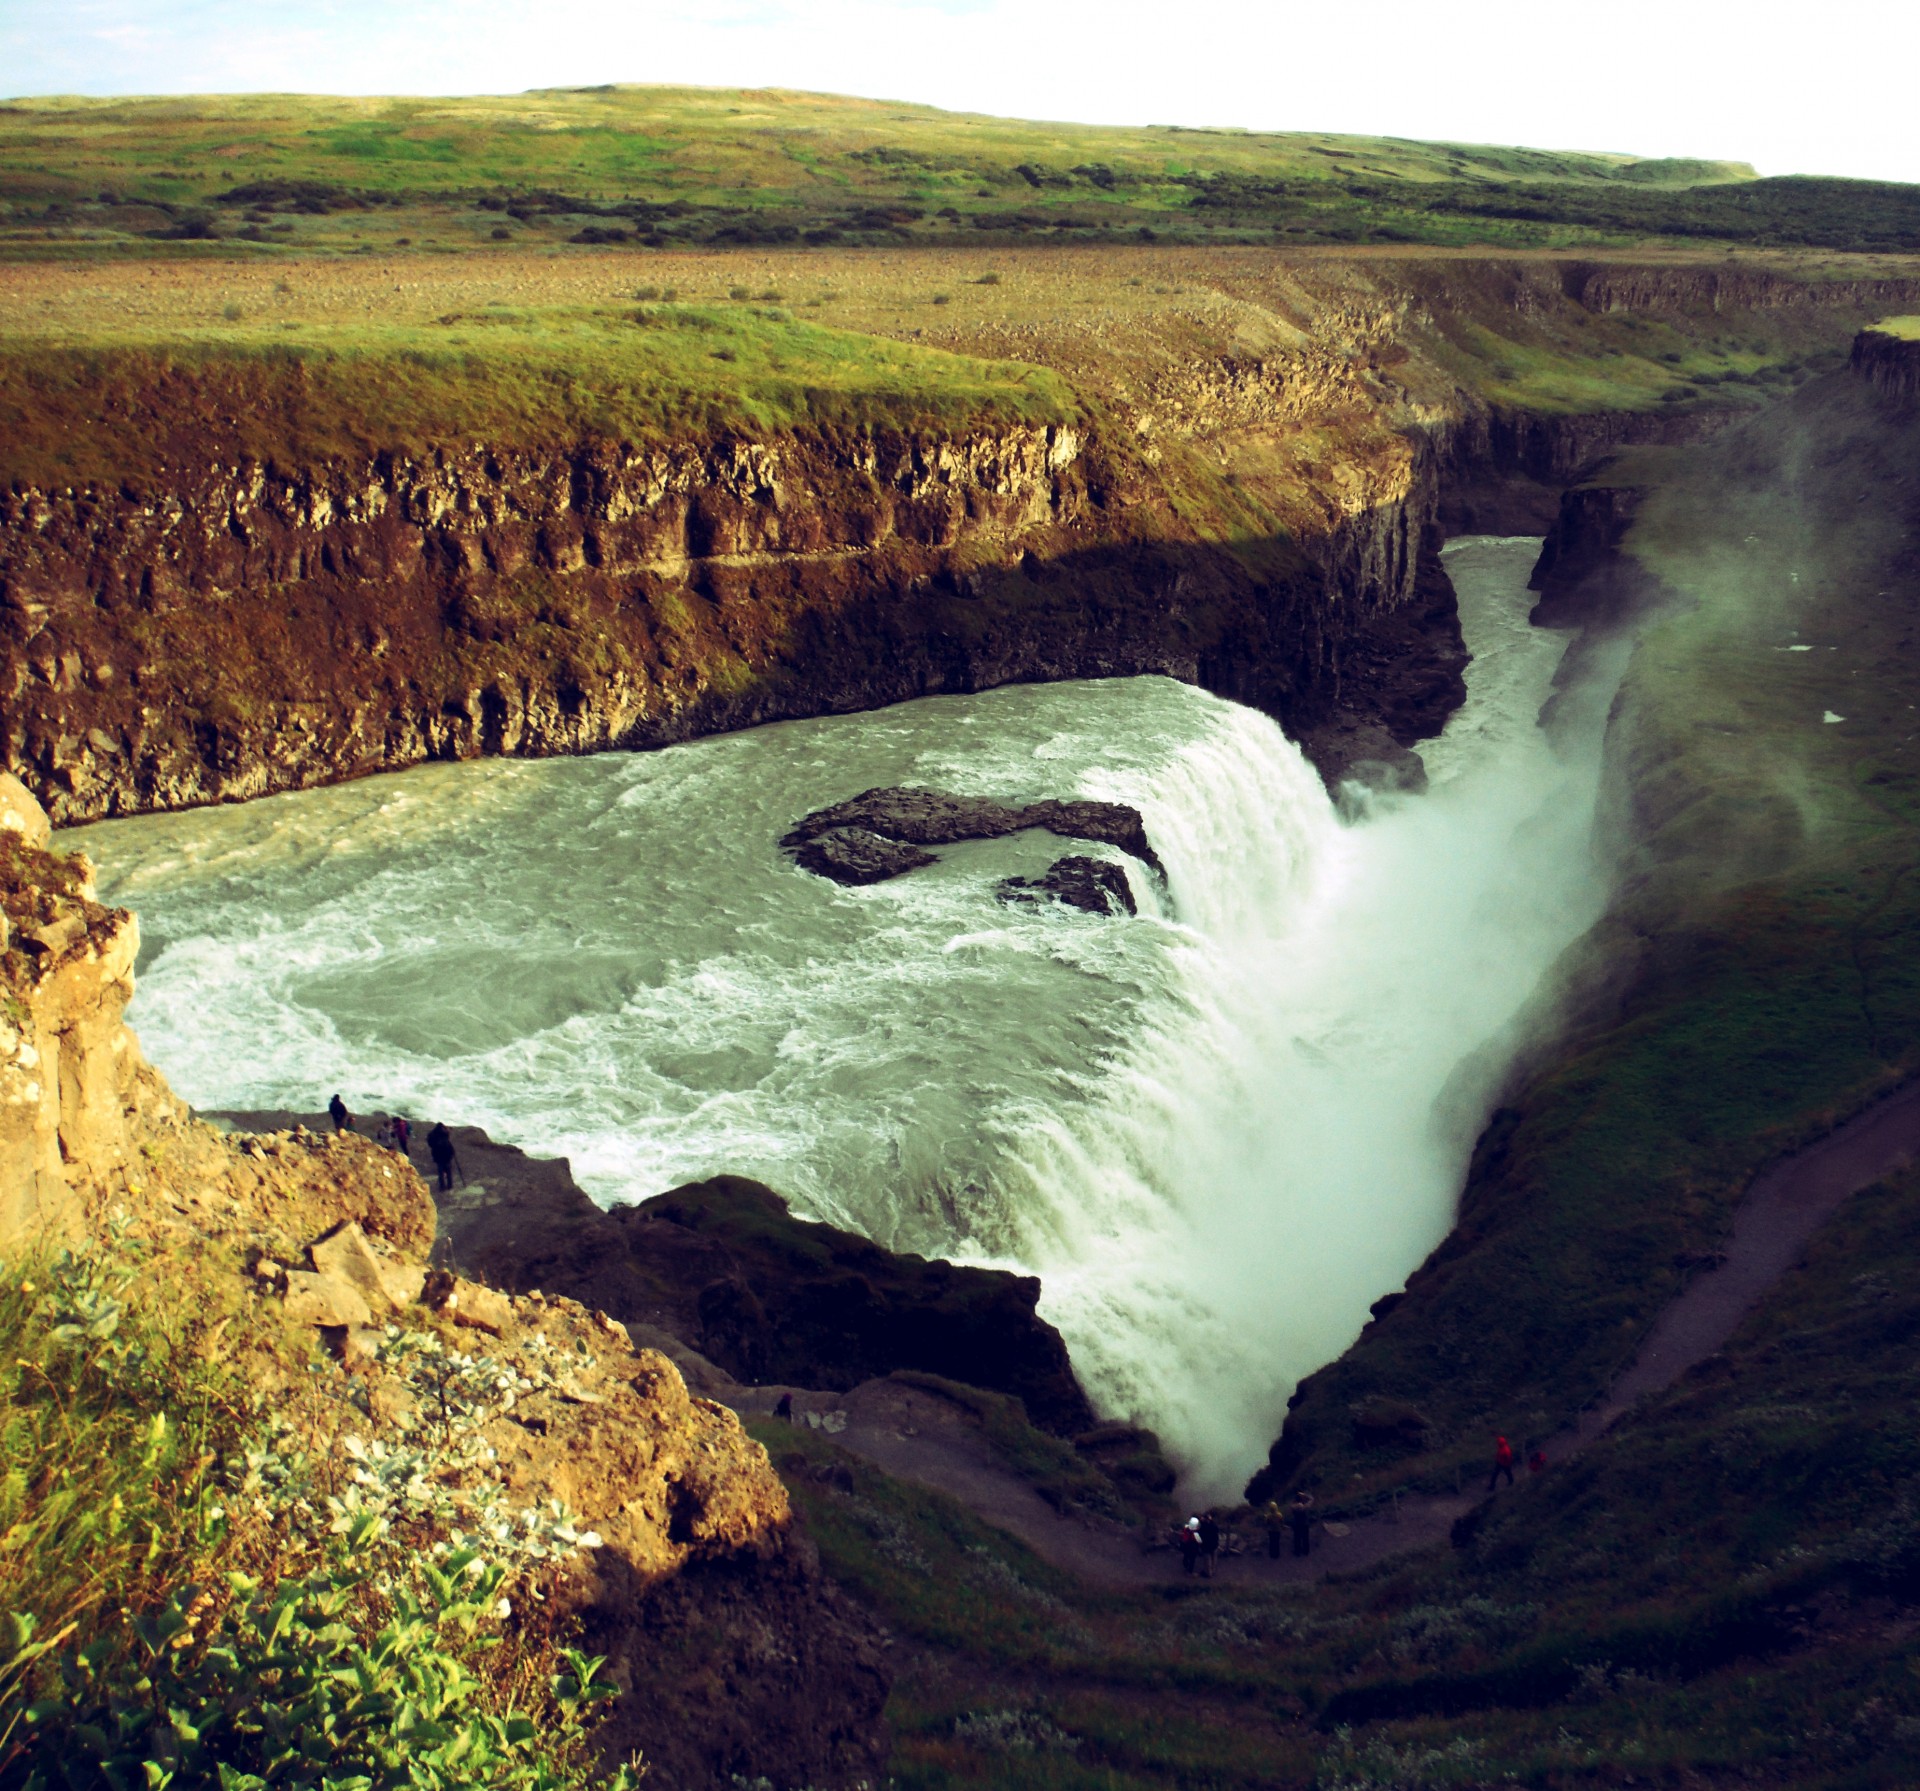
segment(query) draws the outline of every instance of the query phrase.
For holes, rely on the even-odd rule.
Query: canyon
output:
[[[1046,425],[806,428],[649,442],[527,432],[308,460],[275,430],[313,404],[302,361],[199,355],[118,375],[116,405],[71,419],[60,453],[96,476],[60,485],[0,463],[0,596],[5,764],[43,795],[58,823],[259,796],[431,760],[645,747],[756,723],[1035,680],[1161,672],[1262,709],[1302,739],[1330,777],[1359,761],[1399,767],[1458,701],[1460,648],[1435,554],[1443,530],[1539,527],[1578,468],[1622,442],[1695,440],[1741,411],[1708,401],[1596,410],[1483,397],[1503,354],[1619,355],[1603,332],[1649,321],[1675,340],[1778,326],[1836,353],[1871,309],[1900,303],[1912,283],[1565,263],[1314,262],[1255,287],[1229,262],[1199,329],[1177,308],[1132,338],[1038,337],[1026,349],[1089,388],[1079,415]],[[1005,351],[1007,337],[984,326],[954,348]]]
[[[1747,1175],[1911,1073],[1898,849],[1815,869],[1874,892],[1847,926],[1867,1038],[1847,1056],[1797,1010],[1780,1018],[1811,1068],[1742,1059],[1755,1093],[1678,1169],[1635,1129],[1646,1072],[1616,1064],[1682,1000],[1721,999],[1707,972],[1770,931],[1824,938],[1826,885],[1800,910],[1793,877],[1832,842],[1794,777],[1708,757],[1674,692],[1730,652],[1847,651],[1897,668],[1908,638],[1835,592],[1907,593],[1910,565],[1884,543],[1816,570],[1802,541],[1840,528],[1848,482],[1903,493],[1899,460],[1920,378],[1912,343],[1860,326],[1920,299],[1909,278],[1548,257],[1501,261],[1313,255],[1258,274],[1222,260],[1207,304],[1174,308],[1123,350],[1059,323],[1025,345],[1069,382],[1076,408],[1050,421],[824,424],[634,441],[566,430],[306,457],[261,445],[258,405],[297,396],[301,371],[181,356],[83,442],[88,477],[0,463],[0,680],[7,895],[3,1233],[79,1238],[131,1203],[167,1232],[298,1265],[348,1217],[424,1268],[423,1193],[395,1201],[373,1151],[275,1127],[255,1144],[202,1127],[148,1067],[121,1022],[139,943],[130,914],[100,903],[86,867],[51,858],[36,795],[59,826],[258,798],[441,761],[583,755],[1021,684],[1159,674],[1260,710],[1303,744],[1326,785],[1391,802],[1425,777],[1418,753],[1460,707],[1466,654],[1441,546],[1447,535],[1547,533],[1534,620],[1636,654],[1611,715],[1602,818],[1622,830],[1619,898],[1555,975],[1473,1155],[1458,1227],[1376,1312],[1355,1347],[1301,1383],[1253,1497],[1311,1486],[1365,1511],[1404,1488],[1454,1489],[1490,1423],[1549,1429],[1595,1398],[1651,1311],[1703,1265]],[[881,1761],[888,1639],[821,1566],[790,1499],[873,1587],[915,1547],[868,1517],[884,1494],[801,1439],[769,1456],[644,1343],[613,1336],[596,1307],[667,1308],[737,1372],[799,1374],[785,1334],[817,1322],[827,1388],[902,1365],[944,1375],[997,1326],[1016,1360],[987,1377],[1068,1436],[1092,1415],[1026,1280],[923,1263],[789,1220],[754,1183],[720,1183],[605,1219],[574,1189],[535,1263],[510,1232],[468,1240],[517,1322],[548,1301],[671,1481],[602,1489],[616,1543],[588,1616],[629,1685],[658,1648],[662,1708],[625,1707],[667,1784],[770,1770],[781,1783],[849,1782]],[[1827,610],[1767,609],[1809,632],[1674,644],[1722,590],[1676,541],[1739,549],[1694,478],[1740,490],[1740,525],[1764,533],[1770,491],[1792,490],[1797,534],[1764,537]],[[1658,332],[1656,360],[1739,338],[1794,366],[1773,392],[1722,384],[1616,405],[1592,385],[1636,329]],[[1838,744],[1870,709],[1884,728],[1841,776],[1886,817],[1908,813],[1911,771],[1856,680],[1812,728]],[[935,1337],[924,1362],[896,1363],[846,1316],[850,1286],[863,1321],[894,1301]],[[1459,1571],[1499,1580],[1546,1489],[1471,1537]],[[1347,1710],[1390,1714],[1427,1656],[1385,1646]],[[1615,1179],[1567,1170],[1564,1142],[1592,1110],[1624,1145]],[[1518,1694],[1460,1682],[1404,1694],[1405,1709],[1456,1712]],[[1004,326],[940,322],[955,353],[1006,352]],[[1525,358],[1560,355],[1580,376],[1527,399]],[[830,1300],[778,1264],[798,1249],[827,1252]],[[531,1476],[551,1473],[582,1407],[527,1457]],[[1743,738],[1774,738],[1775,716],[1741,684]],[[1659,1116],[1674,1137],[1709,1134],[1679,1091]],[[1600,1673],[1642,1657],[1621,1628]],[[847,1514],[868,1525],[867,1556],[846,1552]],[[648,1239],[684,1266],[643,1274]],[[1827,470],[1804,477],[1768,430]],[[1718,1098],[1703,1055],[1674,1058]],[[675,1463],[720,1460],[710,1484]],[[587,1303],[536,1292],[545,1276]]]

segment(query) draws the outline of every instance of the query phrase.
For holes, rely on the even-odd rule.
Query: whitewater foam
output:
[[[1564,706],[1552,738],[1535,725],[1561,645],[1524,624],[1530,542],[1474,541],[1448,550],[1475,658],[1467,707],[1429,752],[1430,794],[1360,802],[1361,821],[1345,825],[1309,765],[1268,719],[1162,678],[1027,687],[756,730],[645,755],[439,767],[227,809],[106,824],[65,837],[96,857],[107,897],[139,907],[147,940],[134,1016],[152,1058],[201,1107],[315,1107],[338,1086],[352,1104],[458,1117],[539,1154],[565,1154],[598,1200],[631,1201],[720,1170],[762,1176],[808,1211],[897,1246],[1033,1271],[1100,1408],[1155,1425],[1206,1495],[1231,1492],[1258,1461],[1298,1377],[1335,1354],[1442,1234],[1514,1022],[1553,956],[1597,914],[1602,883],[1588,847],[1604,700]],[[941,864],[869,890],[844,890],[794,869],[774,843],[804,813],[877,784],[920,783],[1012,801],[1083,795],[1136,804],[1167,871],[1166,886],[1119,853],[1142,909],[1134,922],[994,900],[994,885],[1080,847],[1036,833],[946,848]]]

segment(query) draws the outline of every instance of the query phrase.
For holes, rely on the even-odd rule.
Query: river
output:
[[[564,1154],[596,1200],[630,1202],[721,1170],[763,1178],[813,1215],[898,1247],[1034,1272],[1096,1406],[1158,1428],[1197,1496],[1230,1496],[1262,1457],[1297,1379],[1336,1354],[1447,1231],[1469,1151],[1516,1042],[1515,1022],[1557,954],[1598,917],[1606,883],[1590,842],[1611,668],[1537,726],[1565,640],[1526,626],[1533,539],[1469,538],[1447,548],[1469,645],[1468,701],[1427,757],[1428,793],[1363,801],[1344,819],[1297,750],[1267,718],[1161,677],[1023,687],[763,728],[645,754],[439,766],[226,808],[100,824],[61,836],[96,859],[104,899],[138,909],[145,938],[133,1018],[150,1059],[201,1108],[318,1108],[337,1088],[352,1106],[471,1122],[536,1154]],[[1137,805],[1168,874],[1165,887],[1129,860],[1139,919],[997,901],[999,878],[1038,872],[1069,846],[1043,833],[945,848],[939,865],[867,890],[845,890],[793,867],[776,841],[804,813],[871,787],[905,782],[1012,800],[1088,795]]]

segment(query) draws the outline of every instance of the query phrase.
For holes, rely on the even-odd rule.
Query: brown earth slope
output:
[[[107,1249],[220,1311],[244,1310],[229,1353],[262,1328],[291,1332],[295,1348],[253,1351],[237,1364],[260,1403],[317,1460],[340,1462],[350,1436],[409,1449],[416,1402],[391,1342],[400,1332],[438,1334],[518,1378],[529,1391],[487,1419],[483,1440],[516,1506],[561,1499],[605,1544],[573,1564],[547,1595],[572,1611],[622,1690],[601,1737],[616,1756],[642,1752],[653,1784],[689,1791],[738,1775],[834,1785],[870,1778],[880,1761],[888,1671],[876,1627],[823,1576],[764,1452],[726,1408],[692,1394],[668,1357],[632,1343],[621,1325],[571,1299],[510,1296],[427,1269],[437,1218],[424,1183],[406,1160],[360,1136],[294,1130],[225,1136],[174,1100],[121,1022],[138,938],[132,915],[92,901],[86,863],[46,851],[46,818],[11,778],[0,778],[0,1253],[17,1262],[62,1244]]]

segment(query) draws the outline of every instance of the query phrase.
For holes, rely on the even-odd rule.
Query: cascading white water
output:
[[[315,1108],[338,1086],[352,1103],[467,1119],[536,1153],[565,1153],[597,1199],[629,1201],[719,1170],[762,1176],[810,1212],[903,1247],[1031,1269],[1098,1405],[1155,1425],[1205,1494],[1229,1493],[1259,1460],[1298,1377],[1332,1356],[1444,1232],[1467,1151],[1508,1048],[1501,1038],[1551,958],[1596,915],[1601,888],[1588,846],[1604,700],[1566,704],[1552,741],[1534,723],[1562,644],[1526,627],[1524,580],[1534,543],[1493,541],[1448,550],[1475,659],[1467,707],[1428,753],[1434,787],[1421,798],[1376,798],[1347,825],[1297,751],[1266,718],[1160,678],[1024,688],[758,730],[647,755],[441,767],[222,810],[107,824],[66,837],[96,857],[108,897],[139,907],[148,942],[134,1014],[150,1056],[200,1106]],[[1078,848],[1040,834],[948,848],[940,865],[868,891],[841,890],[790,866],[774,844],[800,814],[873,785],[910,782],[1011,799],[1091,794],[1136,804],[1169,874],[1165,892],[1134,865],[1138,921],[998,903],[993,885]]]

